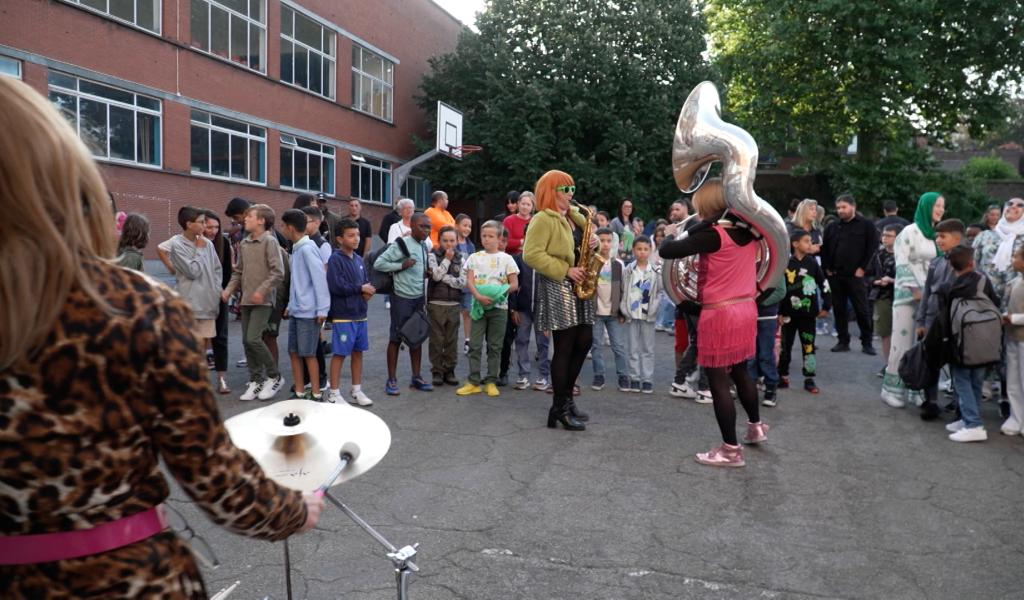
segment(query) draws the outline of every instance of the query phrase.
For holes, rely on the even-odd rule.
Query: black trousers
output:
[[[780,376],[788,376],[792,353],[792,346],[795,339],[799,341],[803,359],[803,367],[802,372],[805,377],[810,378],[816,375],[815,337],[816,331],[816,320],[812,314],[804,317],[790,317],[790,320],[782,325],[782,338],[778,370]]]
[[[215,322],[216,330],[216,334],[211,343],[214,356],[215,370],[219,372],[226,372],[228,367],[228,335],[229,313],[227,303],[221,301],[217,318]]]
[[[509,370],[513,345],[517,335],[518,328],[513,321],[511,310],[509,310],[500,358],[499,369],[499,375],[503,377],[507,375]]]
[[[697,365],[697,340],[699,315],[692,315],[687,313],[684,317],[686,323],[688,336],[688,345],[677,367],[674,379],[674,382],[681,385],[686,382],[686,378],[696,369],[700,369],[698,385],[698,390],[707,390],[709,386],[706,371]]]
[[[873,325],[867,297],[867,287],[862,277],[834,275],[828,279],[831,289],[835,322],[839,343],[848,345],[850,341],[850,335],[848,329],[849,317],[847,309],[848,303],[852,304],[858,326],[860,330],[860,338],[863,346],[872,346]]]

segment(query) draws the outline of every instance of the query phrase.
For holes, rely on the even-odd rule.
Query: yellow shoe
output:
[[[497,387],[494,383],[488,383],[484,385],[484,390],[488,396],[495,397],[500,395],[500,392]]]
[[[462,396],[477,394],[484,390],[478,385],[474,384],[470,382],[468,382],[456,390],[456,394]]]

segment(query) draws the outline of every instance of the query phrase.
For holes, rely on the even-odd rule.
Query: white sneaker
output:
[[[340,391],[340,389],[330,389],[325,400],[329,403],[341,403],[346,402]]]
[[[1020,434],[1022,431],[1022,427],[1020,422],[1012,415],[1001,425],[1001,432],[1002,434],[1011,436]]]
[[[678,384],[673,382],[669,392],[671,396],[687,399],[694,399],[697,397],[697,393],[688,383]]]
[[[242,367],[247,367],[247,359],[243,358],[244,359],[241,359],[236,362],[236,366],[241,368]]]
[[[245,391],[239,398],[240,401],[251,401],[256,400],[261,390],[261,383],[253,381],[248,383],[248,385]]]
[[[518,390],[525,390],[530,386],[530,382],[528,377],[520,377],[516,382],[513,387]]]
[[[699,404],[709,404],[713,402],[713,399],[710,390],[699,390],[695,399],[695,402]]]
[[[351,395],[353,402],[361,406],[371,406],[374,402],[361,390],[358,391],[352,390]]]
[[[953,422],[949,423],[945,426],[946,430],[952,433],[959,431],[964,428],[964,423],[961,419]]]
[[[385,300],[385,308],[386,310],[390,310],[391,306],[391,304],[390,300]]]
[[[893,394],[887,391],[883,390],[880,396],[882,401],[887,405],[893,408],[902,408],[905,406],[905,402],[901,399],[897,397]]]
[[[274,379],[269,378],[263,382],[262,387],[257,396],[259,400],[263,401],[272,399],[283,387],[285,383],[283,376],[279,376],[278,378]]]
[[[987,440],[987,433],[983,426],[979,426],[975,427],[967,428],[966,427],[949,435],[949,440],[957,442],[978,442]]]
[[[982,401],[986,401],[990,400],[993,394],[993,384],[991,380],[985,380],[982,385]]]
[[[543,391],[547,389],[549,385],[547,378],[540,378],[535,381],[533,385],[533,389],[539,391]]]

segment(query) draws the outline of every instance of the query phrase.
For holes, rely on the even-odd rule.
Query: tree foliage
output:
[[[464,142],[483,146],[485,150],[461,162],[433,160],[422,169],[432,182],[461,197],[493,198],[510,189],[531,189],[537,178],[547,169],[558,168],[575,176],[578,198],[610,209],[622,197],[635,197],[640,214],[660,209],[678,195],[671,174],[671,139],[678,112],[690,89],[711,74],[702,54],[705,48],[703,17],[689,1],[633,0],[490,0],[477,22],[478,34],[465,29],[454,52],[431,60],[431,70],[422,83],[421,109],[433,116],[438,99],[464,111]]]
[[[707,13],[714,62],[727,84],[727,110],[765,146],[774,150],[797,152],[807,159],[808,170],[830,175],[834,189],[850,189],[871,207],[888,198],[910,205],[934,176],[935,163],[910,141],[919,136],[941,144],[961,126],[978,138],[1005,122],[1005,110],[1024,73],[1024,0],[894,0],[880,3],[868,0],[708,0]],[[856,136],[856,157],[846,156],[846,149]]]

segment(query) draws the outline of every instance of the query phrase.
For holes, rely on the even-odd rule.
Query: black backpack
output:
[[[377,271],[374,266],[376,261],[392,244],[387,244],[368,254],[364,259],[364,264],[370,284],[375,288],[377,294],[388,294],[392,293],[393,287],[393,272],[387,272]],[[393,244],[397,244],[405,257],[410,258],[411,256],[403,238],[399,236]]]

